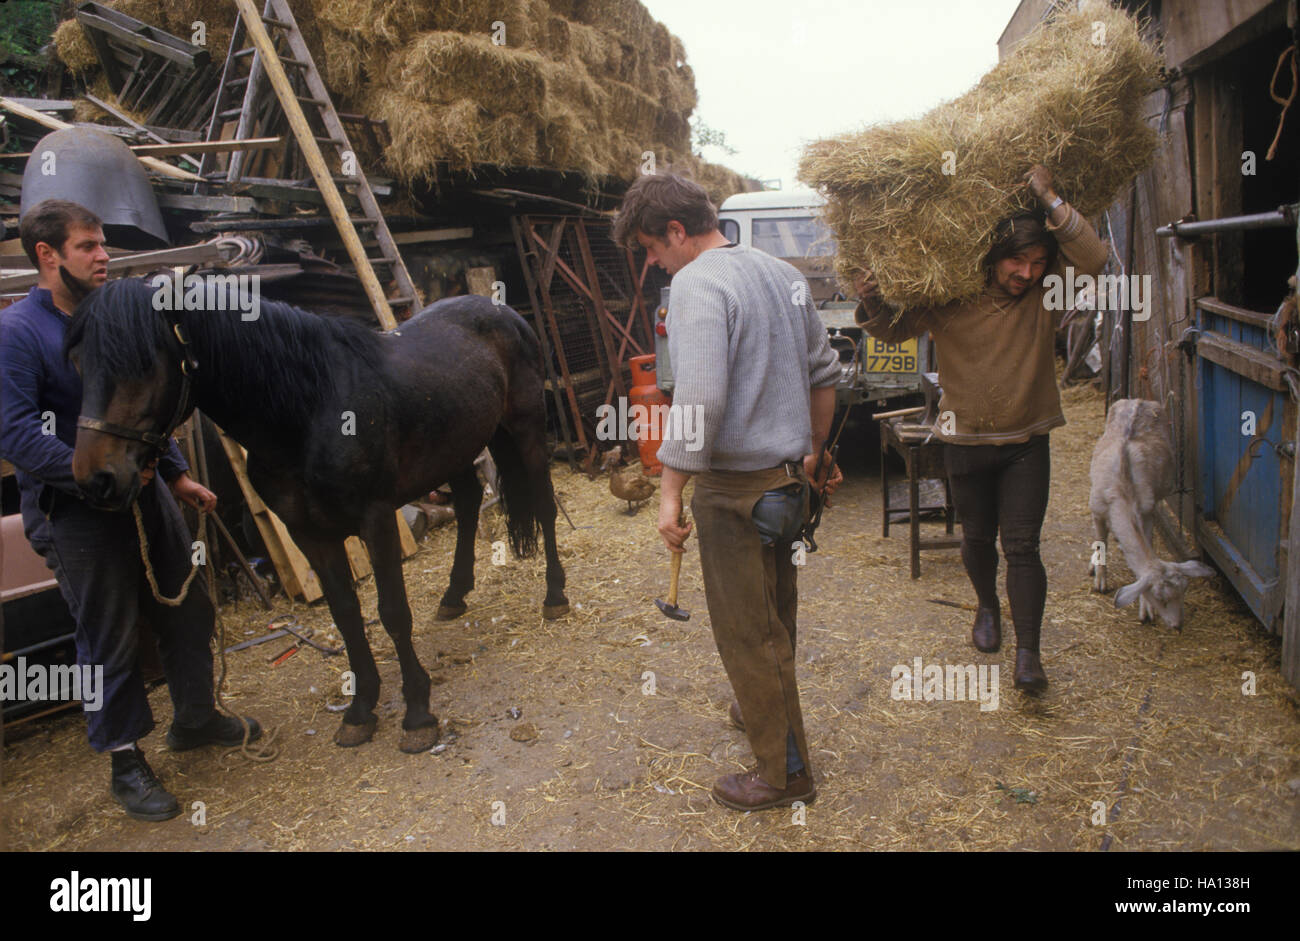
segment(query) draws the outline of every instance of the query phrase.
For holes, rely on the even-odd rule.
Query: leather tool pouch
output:
[[[779,541],[792,541],[799,537],[805,523],[810,487],[805,483],[796,483],[787,487],[764,492],[753,508],[752,519],[759,533],[763,546],[773,546]]]

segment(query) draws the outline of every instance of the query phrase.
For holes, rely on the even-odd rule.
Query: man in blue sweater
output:
[[[176,799],[164,789],[136,743],[153,729],[154,723],[137,660],[139,614],[146,614],[155,631],[175,713],[166,741],[174,751],[210,744],[239,745],[243,740],[242,722],[215,712],[210,641],[214,620],[213,606],[198,578],[179,607],[157,604],[146,582],[133,515],[96,510],[84,502],[71,470],[82,391],[80,376],[63,355],[65,327],[80,297],[106,281],[108,257],[100,219],[84,207],[64,200],[46,200],[27,211],[19,225],[23,248],[39,274],[38,286],[0,314],[0,454],[16,466],[25,532],[34,549],[45,558],[76,621],[77,664],[104,667],[99,710],[86,710],[90,745],[97,751],[112,753],[112,794],[133,818],[152,821],[171,819],[181,812]],[[157,582],[163,594],[175,594],[190,569],[191,538],[176,499],[208,512],[215,508],[216,496],[192,479],[174,440],[155,464],[141,473],[143,487],[138,498]],[[261,735],[257,722],[249,718],[252,739]],[[157,472],[168,486],[152,482]]]

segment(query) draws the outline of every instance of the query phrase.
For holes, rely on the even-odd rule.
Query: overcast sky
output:
[[[941,101],[961,95],[998,61],[996,43],[1020,0],[672,0],[642,0],[649,11],[684,42],[700,98],[695,115],[724,134],[735,155],[707,147],[704,157],[760,179],[780,179],[785,189],[796,186],[795,174],[802,143],[876,123],[920,115]]]

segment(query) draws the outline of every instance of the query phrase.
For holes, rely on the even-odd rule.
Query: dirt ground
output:
[[[419,654],[434,677],[433,706],[443,722],[443,750],[412,756],[397,751],[402,705],[392,644],[377,624],[369,630],[384,681],[376,739],[354,750],[333,746],[344,660],[305,649],[277,668],[266,663],[281,641],[231,655],[227,701],[277,729],[278,759],[260,764],[214,749],[172,755],[162,741],[171,706],[164,687],[150,694],[159,729],[142,742],[153,765],[190,813],[163,824],[138,823],[124,816],[108,794],[108,760],[89,751],[81,715],[67,715],[12,732],[3,760],[3,835],[13,850],[557,849],[1300,850],[1300,701],[1278,674],[1279,639],[1266,635],[1221,577],[1193,582],[1183,633],[1147,624],[1089,589],[1088,461],[1103,420],[1102,401],[1091,389],[1065,391],[1067,426],[1053,433],[1053,489],[1042,545],[1050,580],[1042,650],[1051,686],[1039,701],[1013,691],[1014,645],[982,655],[969,644],[970,612],[927,600],[974,601],[956,551],[924,553],[920,581],[909,579],[905,525],[881,538],[878,456],[868,428],[850,425],[844,462],[847,479],[801,575],[799,679],[819,797],[801,816],[789,809],[742,815],[714,804],[708,794],[715,777],[752,764],[747,740],[724,719],[731,692],[712,643],[696,556],[685,557],[681,604],[693,613],[688,623],[669,622],[652,604],[666,589],[668,557],[656,534],[654,501],[629,518],[607,487],[555,465],[555,485],[578,530],[561,521],[560,540],[574,612],[558,622],[541,620],[542,560],[493,565],[487,539],[480,543],[478,581],[467,617],[451,623],[432,619],[450,564],[454,531],[437,529],[406,566]],[[999,705],[891,699],[891,667],[922,663],[999,665]],[[227,644],[260,634],[270,616],[248,605],[225,607]],[[292,606],[304,623],[329,628],[324,604]],[[1112,588],[1129,575],[1112,540]],[[361,586],[365,615],[376,616],[370,580]],[[1258,677],[1255,695],[1242,694],[1245,671]]]

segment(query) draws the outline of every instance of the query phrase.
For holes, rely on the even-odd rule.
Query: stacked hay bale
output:
[[[392,141],[383,156],[392,174],[407,182],[433,177],[441,163],[459,171],[479,165],[546,168],[629,181],[641,170],[643,153],[653,150],[657,164],[709,179],[716,200],[746,188],[741,177],[691,155],[689,117],[697,102],[694,79],[681,42],[634,0],[352,0],[290,0],[321,73],[340,108],[386,120]],[[113,8],[186,37],[195,19],[205,21],[213,57],[224,57],[235,17],[229,0],[190,0],[181,8],[164,0],[112,0]],[[67,21],[56,36],[56,49],[68,67],[84,71],[95,63],[77,24]]]
[[[984,288],[980,266],[998,221],[1023,209],[1037,208],[1022,179],[1029,167],[1040,162],[1053,173],[1056,191],[1087,216],[1101,211],[1152,159],[1157,137],[1142,119],[1142,99],[1157,86],[1161,56],[1141,39],[1138,22],[1106,2],[1092,2],[1041,25],[971,91],[915,120],[878,126],[809,145],[800,164],[800,178],[829,198],[825,216],[838,241],[837,271],[846,287],[865,268],[874,272],[886,302],[901,309],[971,299]]]

